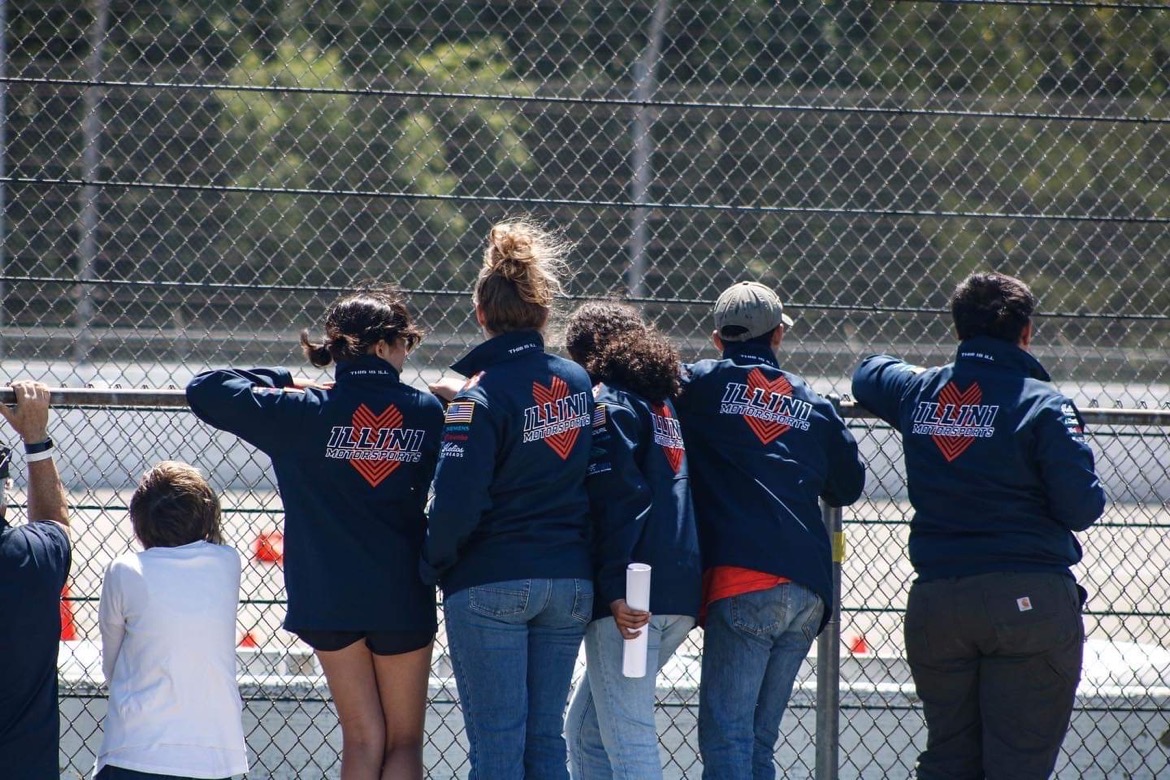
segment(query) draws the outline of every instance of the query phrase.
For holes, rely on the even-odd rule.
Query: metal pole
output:
[[[7,291],[4,279],[6,268],[7,229],[6,204],[7,189],[3,180],[7,174],[7,84],[3,79],[7,77],[7,7],[6,0],[0,0],[0,359],[5,358],[6,346],[3,336],[3,328],[6,323],[4,307]]]
[[[93,341],[92,323],[94,316],[93,285],[86,283],[96,277],[99,219],[98,201],[99,190],[96,184],[100,168],[101,104],[102,96],[101,87],[92,83],[84,90],[83,145],[81,178],[83,182],[78,227],[78,270],[77,301],[75,313],[77,332],[74,344],[74,363],[83,363],[88,360]],[[95,0],[96,5],[93,23],[90,29],[90,50],[86,65],[87,77],[90,82],[99,82],[103,74],[103,47],[107,31],[109,11],[108,0]]]
[[[833,607],[829,621],[818,639],[817,668],[817,702],[815,743],[816,747],[815,777],[819,780],[837,780],[839,764],[840,647],[840,619],[841,573],[845,550],[842,509],[831,507],[822,502],[822,517],[830,537],[832,549],[832,571]]]
[[[637,204],[646,203],[652,175],[651,162],[652,146],[651,127],[658,113],[644,104],[650,100],[655,90],[656,73],[669,6],[668,0],[657,0],[651,22],[646,49],[635,65],[635,85],[634,100],[642,103],[634,108],[631,200]],[[646,268],[646,250],[648,243],[649,209],[638,207],[633,210],[630,243],[630,266],[628,270],[627,289],[631,297],[641,297],[645,294],[644,279]]]

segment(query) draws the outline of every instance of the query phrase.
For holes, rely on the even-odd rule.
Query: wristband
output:
[[[54,448],[54,441],[50,438],[46,437],[43,441],[35,443],[25,443],[24,447],[26,455],[33,455],[43,453],[49,451]]]
[[[30,454],[26,454],[26,463],[34,462],[51,459],[53,457],[53,453],[52,449],[47,449],[40,452]]]

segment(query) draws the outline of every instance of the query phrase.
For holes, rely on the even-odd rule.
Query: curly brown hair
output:
[[[630,306],[614,302],[592,302],[581,305],[570,315],[566,330],[566,348],[573,360],[584,367],[593,381],[616,385],[639,395],[652,402],[660,402],[675,397],[679,390],[679,354],[673,345],[660,333],[643,322],[638,312]]]
[[[394,286],[370,285],[342,297],[332,304],[326,315],[324,339],[319,343],[311,341],[307,329],[301,333],[300,342],[307,359],[316,367],[328,366],[332,362],[351,361],[360,357],[381,340],[393,345],[399,338],[405,340],[407,349],[413,349],[421,340],[424,334],[421,328],[415,325],[407,308],[405,298]]]

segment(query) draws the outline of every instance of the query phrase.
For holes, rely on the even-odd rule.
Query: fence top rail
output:
[[[1078,409],[1086,423],[1098,425],[1150,426],[1155,427],[1170,428],[1170,409],[1125,408],[1121,407],[1110,408],[1091,407]],[[846,419],[869,420],[878,420],[877,416],[855,402],[845,401],[838,406],[841,415]]]
[[[121,408],[185,408],[187,404],[184,390],[174,388],[161,389],[112,387],[104,388],[62,388],[50,389],[50,403],[59,408],[98,407]],[[1091,407],[1080,410],[1085,421],[1092,424],[1165,427],[1170,429],[1170,409],[1114,408]],[[841,401],[838,408],[845,419],[876,420],[876,416],[853,401]],[[10,387],[0,387],[0,402],[11,405],[15,403],[15,395]]]

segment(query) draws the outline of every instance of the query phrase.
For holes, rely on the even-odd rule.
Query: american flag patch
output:
[[[445,423],[467,424],[471,423],[475,406],[475,402],[463,401],[457,401],[449,404],[446,412],[445,419]]]
[[[594,428],[603,428],[606,423],[606,406],[603,404],[597,404],[593,413],[592,420],[592,424]]]

